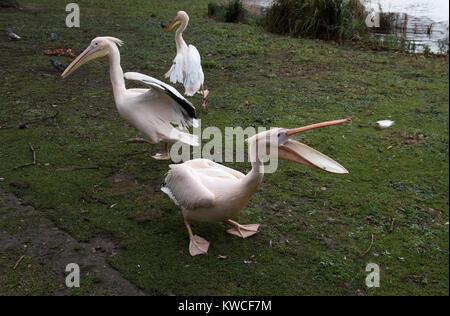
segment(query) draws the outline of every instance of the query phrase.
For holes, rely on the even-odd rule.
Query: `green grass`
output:
[[[49,270],[43,267],[37,262],[36,258],[24,256],[24,252],[16,249],[9,249],[0,254],[0,296],[11,296],[15,295],[24,296],[35,296],[46,295],[58,289],[58,284]]]
[[[207,1],[79,1],[81,12],[81,29],[65,28],[65,6],[57,0],[29,1],[42,11],[0,11],[1,26],[11,25],[24,40],[14,42],[2,39],[0,124],[13,125],[59,113],[55,118],[31,124],[25,129],[0,129],[0,166],[1,188],[19,196],[82,243],[98,235],[109,236],[119,241],[123,252],[109,262],[127,278],[150,295],[354,295],[362,291],[368,295],[449,295],[449,232],[447,223],[449,218],[448,119],[448,63],[445,58],[417,57],[386,51],[362,51],[346,46],[338,47],[326,42],[273,35],[256,26],[221,23],[207,18]],[[290,163],[283,163],[276,174],[266,176],[261,187],[238,219],[242,223],[262,222],[261,232],[246,241],[227,234],[223,225],[215,223],[193,223],[194,232],[212,242],[208,255],[191,258],[188,253],[188,238],[179,209],[158,189],[168,169],[168,163],[151,160],[148,146],[126,145],[125,140],[140,134],[125,124],[116,111],[109,79],[107,60],[92,61],[64,81],[42,53],[48,48],[69,47],[79,54],[95,36],[116,36],[126,43],[121,49],[123,70],[140,72],[162,79],[176,53],[173,34],[163,34],[158,22],[172,19],[178,10],[186,10],[192,17],[183,38],[196,45],[202,54],[210,107],[208,115],[202,115],[202,126],[268,126],[291,128],[327,120],[351,117],[353,124],[305,133],[301,140],[338,161],[350,171],[350,175],[338,176]],[[380,289],[368,290],[365,286],[365,266],[371,262],[379,264],[382,272]],[[53,293],[46,279],[22,274],[33,294]],[[0,293],[30,294],[22,289],[8,290],[16,272],[3,269]],[[397,123],[389,130],[376,132],[371,125],[379,119],[392,119]],[[39,165],[18,170],[13,167],[32,161],[29,142],[36,148]],[[245,163],[226,164],[245,173],[251,167]],[[9,182],[29,182],[31,188],[21,189],[9,186]],[[114,183],[113,175],[127,174],[130,179]],[[56,43],[47,39],[53,29],[59,34]],[[443,213],[433,217],[426,212],[430,207]],[[370,246],[372,233],[375,240],[369,252],[362,256]],[[201,96],[194,96],[193,103],[199,105]],[[218,255],[227,255],[227,260],[217,259]],[[62,56],[58,61],[71,62]],[[7,223],[13,231],[15,223]]]

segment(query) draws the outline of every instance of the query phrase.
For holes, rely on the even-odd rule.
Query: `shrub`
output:
[[[271,32],[282,34],[289,34],[293,36],[301,36],[340,41],[353,38],[367,32],[367,28],[365,24],[366,14],[364,5],[358,0],[277,0],[268,11],[265,21],[267,29]]]
[[[242,0],[230,0],[225,6],[219,5],[215,3],[208,3],[208,16],[217,18],[220,21],[232,23],[235,22],[246,22],[247,13],[242,4]]]

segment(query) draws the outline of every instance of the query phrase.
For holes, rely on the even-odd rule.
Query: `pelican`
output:
[[[118,47],[123,44],[122,40],[112,37],[97,37],[91,41],[90,45],[68,66],[61,76],[65,78],[85,63],[96,58],[108,56],[110,67],[110,75],[116,107],[120,115],[131,125],[143,133],[150,140],[145,140],[141,138],[129,140],[133,142],[146,142],[152,144],[161,142],[165,143],[165,152],[152,157],[158,160],[170,160],[168,144],[180,141],[193,146],[199,146],[198,137],[181,131],[175,128],[172,124],[182,127],[197,126],[195,107],[174,88],[154,78],[135,72],[129,72],[124,75],[120,64],[120,55]],[[136,81],[148,87],[148,89],[126,89],[124,78]]]
[[[250,160],[252,164],[252,170],[246,175],[207,159],[197,159],[188,161],[182,164],[172,165],[171,166],[161,190],[180,207],[184,218],[184,222],[190,238],[189,251],[191,256],[208,253],[209,242],[201,237],[193,234],[189,221],[210,222],[222,222],[232,226],[227,232],[242,238],[246,238],[258,233],[259,224],[242,225],[230,219],[238,216],[262,182],[264,174],[263,154],[254,149],[258,146],[265,149],[276,149],[271,151],[271,157],[302,164],[324,170],[331,173],[344,174],[349,173],[343,166],[316,150],[291,138],[295,134],[318,128],[336,125],[351,122],[351,118],[320,123],[294,129],[288,129],[278,128],[257,134],[247,140],[249,146]]]
[[[209,92],[208,90],[204,90],[204,74],[201,65],[201,57],[196,47],[192,45],[187,45],[182,36],[182,34],[188,25],[189,17],[187,13],[183,11],[179,11],[176,16],[163,30],[167,33],[173,31],[176,26],[180,25],[175,34],[175,38],[177,54],[169,71],[165,75],[166,78],[170,78],[171,83],[182,83],[185,88],[185,95],[192,96],[200,90],[202,95],[202,107],[207,109],[207,103],[206,98]]]

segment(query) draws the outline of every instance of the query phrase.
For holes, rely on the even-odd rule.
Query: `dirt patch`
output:
[[[403,145],[415,145],[424,144],[425,142],[425,136],[421,134],[415,133],[411,133],[400,131],[402,132],[393,132],[389,134],[389,138],[396,141],[400,142]]]
[[[61,282],[61,287],[52,295],[70,295],[72,290],[65,286],[66,273],[64,268],[70,263],[75,263],[80,266],[81,276],[81,283],[83,286],[83,278],[95,276],[96,282],[89,291],[92,294],[123,295],[128,296],[145,294],[127,280],[122,277],[120,273],[111,267],[107,260],[120,254],[120,245],[107,237],[97,237],[86,243],[80,243],[63,231],[59,229],[49,220],[39,215],[36,222],[16,234],[0,230],[0,252],[12,248],[25,249],[25,256],[28,254],[36,258],[42,266],[48,268],[53,272],[55,279]],[[0,190],[0,209],[5,210],[0,219],[5,220],[9,218],[19,218],[37,212],[33,207],[24,205],[21,201],[11,194],[6,194]]]

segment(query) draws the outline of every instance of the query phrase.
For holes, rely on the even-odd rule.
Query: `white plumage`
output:
[[[129,72],[124,75],[120,64],[120,55],[117,45],[121,45],[121,41],[111,37],[99,37],[94,39],[89,47],[68,66],[62,76],[65,77],[88,61],[98,57],[108,56],[110,63],[110,75],[116,106],[119,113],[128,123],[140,131],[148,138],[148,142],[154,144],[161,142],[172,143],[180,141],[193,146],[199,146],[198,137],[175,128],[172,124],[185,128],[192,126],[197,126],[195,107],[174,88],[154,78],[135,72]],[[149,89],[126,89],[124,78],[136,81],[147,86]],[[153,156],[157,159],[169,159],[168,150],[166,145],[166,154]]]
[[[249,159],[252,163],[252,170],[246,175],[240,172],[206,159],[197,159],[176,165],[171,165],[161,190],[170,197],[181,209],[190,239],[190,252],[191,256],[207,253],[209,242],[202,238],[193,234],[189,222],[193,220],[203,222],[225,222],[233,227],[227,231],[231,234],[244,238],[250,237],[258,232],[259,224],[241,225],[231,220],[243,210],[263,180],[264,170],[263,158],[257,150],[257,145],[261,148],[272,148],[277,150],[271,151],[271,157],[303,164],[333,173],[342,174],[349,173],[346,169],[332,159],[313,149],[290,138],[294,134],[312,129],[342,124],[352,120],[346,119],[315,124],[293,130],[281,129],[273,129],[269,131],[260,133],[248,139],[250,156],[256,155],[255,159]]]
[[[386,129],[394,125],[395,122],[390,120],[379,120],[381,121],[377,121],[374,125],[374,128],[378,130]]]
[[[166,32],[171,32],[178,24],[182,24],[177,30],[175,36],[177,54],[170,69],[165,75],[166,78],[169,78],[172,83],[182,83],[185,89],[185,95],[192,96],[201,90],[203,98],[203,106],[206,106],[206,97],[208,92],[203,90],[204,80],[204,75],[201,64],[201,57],[196,47],[192,45],[187,45],[182,36],[182,34],[188,25],[189,17],[185,11],[179,11],[176,17],[165,29]]]
[[[177,55],[174,60],[171,68],[165,75],[166,78],[170,78],[171,83],[176,83],[178,82],[183,84],[185,88],[185,95],[192,96],[200,90],[203,84],[204,80],[204,74],[201,65],[201,58],[199,53],[195,46],[191,45],[187,46],[183,45],[181,49],[177,51]]]

